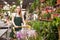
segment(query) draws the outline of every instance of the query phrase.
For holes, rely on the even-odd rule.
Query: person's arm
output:
[[[15,30],[16,26],[14,22],[14,17],[12,17],[12,24],[15,26],[12,28],[14,33],[16,33]]]
[[[21,25],[24,24],[24,19],[22,11],[21,14],[22,21]]]
[[[12,17],[12,22],[14,26],[16,26],[14,22],[14,17]]]

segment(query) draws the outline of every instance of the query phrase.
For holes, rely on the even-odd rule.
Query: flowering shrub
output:
[[[24,39],[28,38],[27,39],[30,37],[35,37],[36,35],[36,34],[35,30],[26,30],[22,29],[21,31],[17,32],[16,36],[17,34],[17,38]]]

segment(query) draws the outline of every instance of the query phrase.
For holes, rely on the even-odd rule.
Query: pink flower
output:
[[[28,36],[29,37],[33,37],[35,35],[36,31],[34,30],[30,30],[27,32]]]
[[[58,14],[53,14],[54,17],[58,17],[60,15]]]
[[[21,32],[17,32],[17,38],[22,38],[22,36]]]
[[[17,38],[24,38],[28,35],[25,35],[28,33],[21,32],[17,32]]]

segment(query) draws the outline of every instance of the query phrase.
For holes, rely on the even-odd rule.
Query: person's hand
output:
[[[15,28],[21,28],[23,26],[15,26]]]
[[[15,26],[15,28],[18,28],[18,26]]]

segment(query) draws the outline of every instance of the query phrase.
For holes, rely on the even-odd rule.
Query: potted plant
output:
[[[53,24],[57,27],[58,31],[59,40],[60,40],[60,18],[59,17],[55,17],[54,19],[54,23]]]

